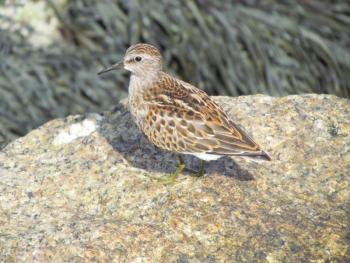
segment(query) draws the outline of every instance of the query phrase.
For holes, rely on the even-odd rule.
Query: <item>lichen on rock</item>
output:
[[[133,123],[124,100],[113,111],[53,120],[13,142],[0,152],[0,261],[39,262],[79,262],[84,261],[149,262],[304,262],[316,261],[343,262],[349,260],[350,177],[350,101],[328,95],[306,95],[277,98],[258,95],[234,98],[222,97],[215,98],[238,124],[242,125],[265,150],[271,154],[273,161],[259,164],[236,158],[223,158],[215,162],[209,162],[204,178],[195,178],[186,173],[180,176],[175,184],[165,185],[154,179],[166,175],[175,168],[176,159],[174,154],[161,151],[150,144]],[[186,157],[186,163],[195,169],[199,162],[196,158]]]

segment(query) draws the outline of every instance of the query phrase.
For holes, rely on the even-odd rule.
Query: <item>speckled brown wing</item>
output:
[[[264,154],[260,148],[244,131],[231,121],[222,109],[204,92],[187,83],[173,78],[164,72],[158,82],[145,92],[144,96],[144,100],[148,105],[149,110],[145,120],[148,124],[143,126],[143,130],[147,137],[156,145],[161,148],[182,153],[203,153],[221,155],[235,155],[258,156]]]

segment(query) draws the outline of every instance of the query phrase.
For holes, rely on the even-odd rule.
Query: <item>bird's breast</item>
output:
[[[145,122],[145,119],[148,113],[149,108],[147,103],[144,98],[144,94],[147,89],[150,85],[150,80],[142,78],[139,77],[135,75],[131,75],[129,87],[128,92],[128,98],[130,111],[134,119],[138,126],[142,129],[143,126]]]

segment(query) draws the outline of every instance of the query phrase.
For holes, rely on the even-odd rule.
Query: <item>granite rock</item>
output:
[[[156,178],[163,178],[175,168],[176,158],[172,153],[160,151],[147,141],[134,124],[123,101],[112,111],[53,120],[13,142],[0,152],[0,262],[9,262],[239,262],[349,262],[350,223],[350,101],[328,95],[303,95],[278,98],[257,95],[234,98],[222,97],[215,98],[238,124],[242,125],[273,158],[273,162],[255,163],[239,158],[225,158],[208,163],[205,177],[197,178],[188,173],[182,174],[174,184],[163,184]],[[186,163],[194,170],[198,167],[200,160],[186,156]]]

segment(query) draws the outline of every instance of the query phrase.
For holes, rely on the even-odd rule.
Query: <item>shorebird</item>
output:
[[[204,175],[204,161],[216,160],[224,156],[242,156],[261,161],[261,160],[270,161],[270,156],[240,127],[231,120],[221,107],[202,90],[188,83],[169,75],[162,70],[162,56],[157,48],[149,44],[139,43],[128,48],[123,59],[119,62],[99,72],[98,75],[114,70],[123,68],[131,72],[128,93],[128,99],[130,111],[137,125],[151,142],[161,149],[177,153],[179,158],[179,164],[170,177],[172,181],[186,168],[180,154],[188,154],[196,156],[202,160],[201,167],[197,175]]]

